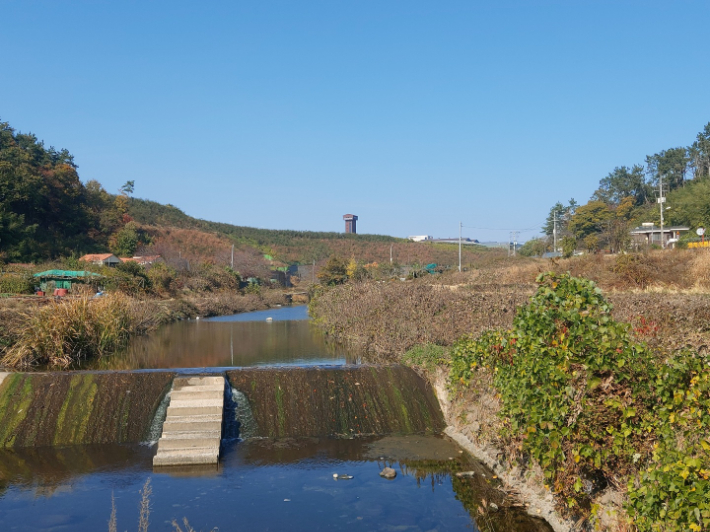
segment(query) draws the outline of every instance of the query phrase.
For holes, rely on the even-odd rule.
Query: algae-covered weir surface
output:
[[[0,451],[0,522],[2,531],[107,531],[113,494],[117,512],[117,530],[138,530],[139,491],[149,477],[152,485],[150,531],[172,531],[171,521],[186,518],[196,530],[245,531],[381,530],[416,531],[453,530],[510,531],[549,531],[547,524],[529,517],[513,507],[487,471],[461,453],[456,445],[443,437],[413,435],[351,440],[317,439],[255,440],[227,445],[220,469],[196,471],[153,472],[151,467],[152,449],[142,446],[76,446],[65,448],[39,448]],[[392,466],[398,474],[392,481],[378,476],[384,466]],[[473,478],[458,478],[455,472],[474,471]],[[347,480],[334,480],[333,474],[353,476]]]
[[[179,322],[168,325],[149,335],[135,338],[124,352],[82,364],[79,369],[134,369],[157,368],[225,367],[303,365],[337,365],[357,363],[360,359],[353,351],[326,341],[325,335],[308,320],[307,307],[295,306],[214,318]]]

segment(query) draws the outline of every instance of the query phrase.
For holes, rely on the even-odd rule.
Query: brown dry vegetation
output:
[[[510,327],[516,306],[524,302],[535,291],[535,276],[544,271],[569,272],[573,275],[592,279],[606,292],[608,299],[614,306],[614,318],[631,324],[636,335],[653,346],[671,348],[689,345],[699,348],[710,344],[710,254],[693,250],[675,250],[640,255],[586,256],[554,261],[538,259],[482,264],[470,271],[407,281],[353,283],[320,292],[311,305],[311,311],[320,326],[336,339],[364,346],[380,356],[395,358],[418,343],[427,343],[448,346],[463,334],[476,334],[486,329]]]
[[[197,316],[213,316],[261,310],[287,303],[284,293],[277,290],[262,290],[258,293],[246,293],[224,290],[209,294],[190,293],[179,299],[162,300],[130,297],[119,292],[93,300],[86,294],[60,300],[40,299],[0,299],[0,367],[25,367],[35,365],[66,367],[84,358],[99,357],[112,353],[124,346],[131,336],[147,333],[165,323]]]
[[[364,283],[348,284],[319,294],[311,304],[311,311],[320,325],[337,340],[353,342],[378,354],[386,356],[401,353],[418,343],[431,343],[439,345],[449,345],[462,334],[481,331],[490,328],[508,326],[512,321],[512,316],[516,305],[522,303],[527,294],[514,287],[488,285],[484,289],[464,285],[452,290],[450,286],[430,284],[423,282],[406,282],[393,281],[384,283]]]
[[[288,304],[284,292],[273,290],[263,290],[256,294],[244,294],[229,292],[222,292],[214,294],[208,297],[200,296],[186,296],[185,301],[194,307],[197,315],[206,317],[233,314],[267,309],[275,306]]]

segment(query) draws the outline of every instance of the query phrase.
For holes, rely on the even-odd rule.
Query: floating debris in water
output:
[[[335,473],[334,472],[333,477],[335,480],[349,480],[354,478],[353,476],[345,474],[340,474]]]
[[[273,320],[273,318],[271,317],[267,317],[266,320],[267,323],[271,323]]]
[[[475,476],[475,472],[473,471],[464,471],[462,472],[458,472],[456,473],[456,477],[461,478],[471,478]]]

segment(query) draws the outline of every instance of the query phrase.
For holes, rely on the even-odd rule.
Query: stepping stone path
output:
[[[223,376],[197,376],[193,377],[178,377],[174,379],[170,396],[170,401],[156,455],[153,460],[154,467],[217,464],[219,459],[222,431],[225,388],[225,380]]]

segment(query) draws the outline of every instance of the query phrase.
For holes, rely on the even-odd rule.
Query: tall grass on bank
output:
[[[85,297],[52,303],[40,309],[30,317],[15,344],[8,349],[0,361],[4,365],[10,367],[23,367],[35,365],[44,365],[66,367],[80,360],[109,354],[126,345],[131,336],[144,333],[157,327],[161,321],[161,315],[155,304],[133,298],[117,293],[94,299]]]

